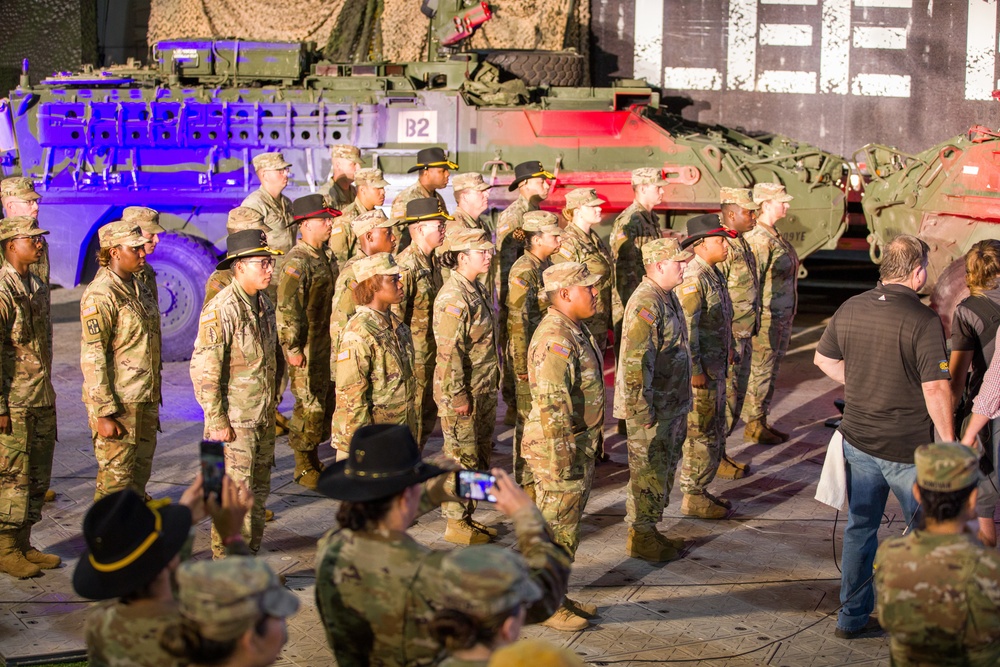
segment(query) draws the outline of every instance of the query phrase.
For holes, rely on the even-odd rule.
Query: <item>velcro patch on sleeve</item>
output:
[[[690,285],[682,288],[682,295],[694,294],[697,290],[697,285]]]
[[[516,277],[511,277],[511,283],[515,284],[524,289],[526,289],[527,285],[526,281]]]
[[[217,318],[217,310],[212,310],[202,314],[200,321],[204,323],[215,321]]]
[[[558,252],[561,255],[567,259],[572,260],[573,256],[572,251],[568,248],[562,246]]]
[[[351,354],[349,349],[341,352],[337,355],[337,362],[343,361],[347,361],[351,358]]]
[[[568,348],[558,343],[550,343],[550,350],[554,353],[566,359],[570,359],[571,350]]]
[[[628,238],[626,233],[624,231],[620,231],[616,236],[617,240],[625,240]]]
[[[352,290],[356,288],[358,284],[359,283],[355,280],[351,280],[349,284],[349,288]]]
[[[97,309],[96,305],[91,305],[84,308],[82,312],[82,316],[85,317],[96,314],[97,313]]]
[[[498,226],[497,230],[497,234],[499,235],[503,234],[509,230],[509,224],[505,223],[503,223]]]
[[[100,329],[98,321],[96,318],[86,319],[85,325],[87,332],[90,336],[95,336],[100,333]]]
[[[209,284],[213,289],[213,290],[217,292],[221,291],[225,287],[220,281],[216,280],[211,280]]]
[[[463,315],[463,309],[455,305],[449,305],[445,307],[445,312],[450,315],[457,318],[461,318]]]
[[[342,234],[344,233],[344,229],[340,226],[334,226],[331,231],[331,234],[334,235]]]
[[[299,278],[301,275],[301,271],[293,266],[289,265],[285,267],[285,273],[295,278]]]
[[[650,311],[643,306],[637,314],[638,317],[646,322],[650,325],[652,325],[655,323],[656,319],[655,315]]]

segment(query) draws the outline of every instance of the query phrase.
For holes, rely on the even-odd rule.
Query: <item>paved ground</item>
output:
[[[711,522],[681,518],[676,490],[659,528],[693,542],[683,560],[661,566],[625,557],[624,484],[627,474],[625,446],[610,417],[605,427],[613,462],[599,467],[569,588],[575,597],[599,605],[600,621],[587,631],[569,635],[535,626],[523,633],[568,646],[595,665],[700,662],[707,665],[811,665],[888,664],[888,647],[886,638],[846,641],[835,638],[833,613],[838,607],[840,526],[834,511],[812,500],[830,430],[823,426],[839,390],[810,364],[826,316],[837,303],[824,296],[799,318],[778,388],[774,412],[778,426],[793,434],[791,442],[775,447],[743,445],[740,428],[729,441],[729,451],[737,460],[753,462],[754,475],[736,482],[716,481],[713,489],[734,502],[735,512],[730,520]],[[53,487],[59,494],[34,532],[35,543],[64,557],[65,566],[23,583],[3,577],[0,598],[0,652],[9,659],[83,651],[82,626],[89,604],[73,595],[69,579],[82,545],[80,522],[91,501],[96,468],[80,394],[78,300],[82,290],[58,290],[53,294],[56,337],[55,368],[60,440],[56,452]],[[278,519],[267,526],[261,554],[275,570],[284,573],[303,606],[290,623],[290,639],[279,665],[325,666],[335,664],[325,644],[313,601],[314,542],[334,523],[335,503],[291,483],[292,454],[281,438],[269,505]],[[196,472],[201,412],[193,397],[186,362],[165,367],[162,426],[150,494],[177,498]],[[422,518],[412,531],[419,541],[444,550],[442,518],[435,512]],[[512,429],[497,425],[496,463],[509,468]],[[881,537],[897,534],[903,524],[898,506],[891,499]],[[196,544],[196,558],[208,557],[207,527],[202,525]],[[487,523],[500,523],[499,514],[483,511]],[[501,530],[501,544],[512,545],[514,535]],[[429,443],[431,452],[441,447],[439,436]]]

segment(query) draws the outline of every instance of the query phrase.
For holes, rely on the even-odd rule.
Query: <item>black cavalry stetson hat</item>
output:
[[[134,490],[126,489],[101,498],[88,510],[83,523],[83,533],[87,548],[81,556],[73,575],[73,589],[82,597],[98,600],[126,596],[145,587],[159,574],[180,551],[187,538],[191,525],[191,512],[186,506],[169,504],[169,499],[146,502]]]
[[[321,218],[334,218],[342,215],[341,211],[328,206],[325,198],[319,194],[311,194],[295,199],[292,206],[293,218],[297,221],[306,219]]]
[[[736,238],[738,234],[735,230],[728,229],[722,226],[718,214],[704,214],[690,219],[687,223],[686,229],[688,236],[682,240],[680,245],[682,249],[687,248],[699,240],[713,236],[720,237]]]
[[[404,220],[408,223],[422,222],[428,220],[453,220],[454,218],[441,209],[440,201],[435,197],[413,199],[406,203],[406,212]]]
[[[360,427],[354,434],[350,443],[348,458],[330,465],[321,473],[316,490],[329,497],[344,501],[367,502],[396,495],[409,487],[447,472],[442,468],[422,461],[417,445],[407,427],[399,425],[376,424]]]
[[[282,255],[282,251],[268,247],[265,232],[261,230],[249,229],[230,234],[227,238],[227,256],[217,264],[217,270],[229,269],[234,261],[241,258],[250,257]]]
[[[531,178],[538,177],[543,177],[547,179],[554,179],[554,174],[545,170],[539,161],[526,161],[515,166],[515,178],[508,188],[509,192],[516,190],[520,183]]]
[[[444,167],[450,170],[454,170],[458,169],[458,165],[448,159],[445,150],[439,147],[429,147],[418,151],[416,164],[407,171],[410,173],[422,169],[434,167]]]

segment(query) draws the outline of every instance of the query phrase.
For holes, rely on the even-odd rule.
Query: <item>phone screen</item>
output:
[[[472,470],[460,470],[456,472],[456,492],[459,497],[480,501],[495,503],[497,498],[488,492],[489,488],[495,485],[495,478],[491,473]]]
[[[203,496],[207,499],[211,493],[215,492],[217,499],[221,500],[222,480],[225,473],[224,446],[222,442],[202,441],[200,447],[200,459],[203,482]]]

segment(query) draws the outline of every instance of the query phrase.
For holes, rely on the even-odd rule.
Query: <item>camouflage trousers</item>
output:
[[[580,540],[580,523],[590,494],[594,476],[595,464],[593,458],[585,465],[583,477],[567,480],[535,471],[536,503],[553,533],[554,541],[566,550],[572,560],[575,556]]]
[[[49,488],[56,436],[56,416],[54,407],[19,408],[10,406],[11,434],[0,434],[0,530],[10,530],[33,525],[40,521],[45,492]]]
[[[126,433],[118,439],[102,438],[96,431],[96,418],[91,417],[92,438],[98,469],[95,492],[95,501],[119,490],[131,488],[141,495],[145,494],[145,488],[150,478],[159,425],[159,406],[155,403],[122,403],[122,412],[114,416]]]
[[[507,311],[506,306],[501,306],[499,313],[497,334],[498,352],[498,357],[501,361],[501,395],[507,411],[516,410],[517,402],[517,380],[513,370],[513,366],[506,352],[508,345],[508,336],[506,332],[507,324]]]
[[[701,494],[716,475],[721,458],[725,453],[725,381],[708,378],[706,388],[692,388],[693,406],[687,417],[687,435],[682,447],[683,461],[681,468],[680,487],[685,494]]]
[[[433,396],[434,385],[433,380],[435,365],[433,361],[428,364],[415,365],[413,369],[416,385],[414,393],[414,411],[416,423],[414,436],[420,450],[422,452],[435,426],[438,416],[438,409]]]
[[[517,417],[513,445],[513,469],[515,482],[523,488],[534,484],[534,476],[523,455],[522,448],[524,426],[531,409],[532,401],[530,386],[527,380],[518,380],[516,382],[516,395]]]
[[[663,509],[668,503],[687,430],[687,414],[658,419],[648,428],[644,423],[647,417],[626,419],[628,450],[629,478],[626,499],[626,524],[637,528],[654,527],[662,517]]]
[[[302,368],[288,366],[291,391],[295,399],[288,442],[292,450],[302,452],[314,451],[320,443],[330,437],[330,426],[335,404],[335,391],[329,379],[329,369],[321,364],[316,368],[308,364]]]
[[[268,415],[266,425],[250,428],[233,428],[237,438],[232,442],[225,443],[225,458],[226,474],[235,482],[245,482],[254,497],[254,504],[244,521],[241,532],[244,542],[253,553],[257,553],[261,545],[265,522],[265,505],[270,492],[271,469],[274,463],[275,437],[273,415]],[[211,536],[213,558],[223,558],[226,552],[219,535],[213,525]]]
[[[441,415],[441,426],[444,439],[442,450],[443,454],[459,464],[463,469],[482,470],[489,470],[492,448],[492,437],[496,424],[497,398],[495,394],[486,394],[473,397],[471,414],[467,416],[449,415]],[[471,516],[476,507],[476,502],[471,500],[463,503],[451,502],[442,505],[442,513],[445,518],[459,520]]]
[[[788,349],[792,330],[792,319],[774,320],[768,317],[762,319],[760,331],[753,339],[753,347],[752,362],[747,391],[745,421],[749,422],[758,419],[766,419],[774,393],[779,366]]]
[[[740,417],[746,397],[751,369],[753,345],[752,337],[734,339],[734,352],[738,357],[738,362],[730,365],[726,383],[726,434],[732,433]]]

